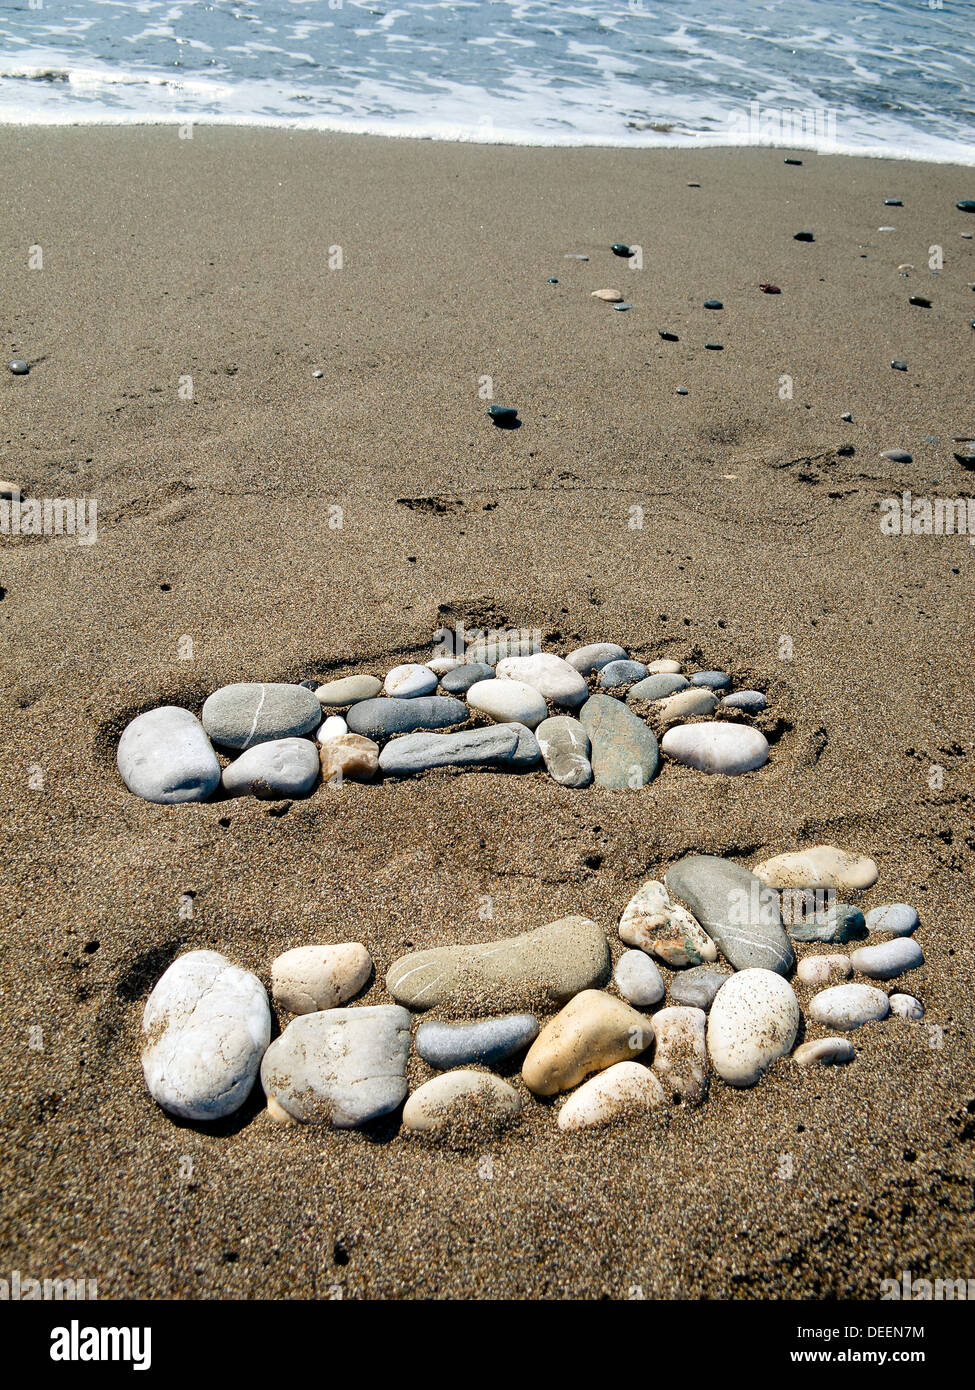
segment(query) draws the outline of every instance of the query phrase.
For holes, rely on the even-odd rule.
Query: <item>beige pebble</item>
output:
[[[622,914],[619,925],[619,935],[625,943],[654,955],[672,969],[713,962],[717,959],[717,948],[691,913],[671,899],[663,883],[651,880],[641,886]]]
[[[277,957],[271,965],[272,994],[276,1004],[298,1015],[334,1008],[357,994],[368,981],[373,967],[372,957],[361,943],[348,942],[336,945],[311,945],[292,949]]]
[[[658,1079],[646,1066],[634,1061],[622,1061],[611,1066],[585,1083],[568,1098],[560,1110],[557,1123],[562,1131],[571,1131],[605,1124],[615,1119],[647,1112],[656,1107],[666,1105],[666,1097]]]
[[[379,745],[362,735],[347,733],[329,739],[321,745],[320,752],[322,779],[326,782],[341,781],[345,778],[368,780],[376,773],[379,760]]]
[[[831,1064],[844,1063],[854,1060],[855,1050],[848,1039],[839,1037],[828,1037],[801,1044],[794,1052],[793,1059],[798,1065],[805,1067],[817,1064]]]
[[[596,297],[608,302],[618,302],[623,300],[623,296],[621,292],[615,289],[609,288],[605,288],[592,292],[592,297]]]
[[[470,1069],[457,1069],[442,1074],[423,1084],[409,1096],[403,1111],[404,1129],[416,1132],[435,1132],[454,1122],[471,1123],[479,1127],[502,1128],[520,1113],[522,1106],[520,1097],[513,1087],[498,1076]]]
[[[800,961],[797,968],[797,977],[802,982],[820,989],[836,981],[848,978],[852,973],[852,964],[847,956],[840,954],[834,955],[810,955]]]
[[[655,1040],[653,1068],[666,1090],[692,1105],[700,1104],[707,1092],[708,1060],[706,1041],[707,1017],[703,1010],[694,1007],[672,1006],[658,1011],[653,1017]]]
[[[700,687],[693,687],[679,692],[664,699],[654,702],[654,711],[662,720],[672,720],[698,715],[709,715],[717,709],[718,700],[710,690]]]
[[[653,1041],[654,1031],[651,1019],[603,991],[588,989],[576,995],[542,1030],[525,1058],[521,1075],[529,1089],[539,1095],[551,1095],[573,1088],[593,1072],[600,1071],[617,1062],[633,1059],[648,1048]]]
[[[650,662],[647,666],[648,675],[657,674],[681,674],[681,663],[672,659],[661,658]]]
[[[833,889],[839,892],[857,891],[873,886],[879,873],[873,859],[851,853],[834,846],[820,845],[806,850],[783,854],[764,861],[754,867],[752,872],[769,886],[776,889],[791,888]]]

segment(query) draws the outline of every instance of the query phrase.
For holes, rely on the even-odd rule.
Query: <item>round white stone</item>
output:
[[[471,708],[485,715],[496,722],[516,722],[524,724],[530,729],[534,729],[549,713],[544,697],[530,685],[513,679],[492,679],[475,683],[467,692],[467,699]]]
[[[417,1132],[435,1132],[454,1121],[468,1120],[486,1127],[500,1128],[511,1122],[521,1111],[522,1103],[517,1091],[508,1083],[493,1074],[469,1069],[457,1069],[442,1074],[423,1084],[409,1096],[403,1111],[403,1125],[406,1130]]]
[[[201,723],[190,711],[174,706],[164,706],[139,715],[128,724],[120,739],[117,752],[117,768],[129,790],[143,799],[156,803],[171,804],[205,799],[214,792],[220,781],[220,766],[215,752]]]
[[[661,658],[653,661],[647,664],[647,670],[649,675],[658,674],[680,674],[682,669],[680,662],[672,659]]]
[[[925,963],[923,953],[917,942],[908,937],[894,937],[879,944],[860,947],[852,952],[851,960],[854,970],[871,978],[886,980],[894,978]]]
[[[386,676],[383,688],[386,695],[398,698],[413,698],[434,693],[438,684],[438,676],[429,666],[413,663],[395,666]]]
[[[586,700],[589,693],[587,682],[579,671],[567,661],[556,655],[548,653],[538,653],[533,655],[508,657],[501,660],[497,667],[497,678],[520,681],[536,690],[543,696],[559,706],[574,708]]]
[[[173,962],[153,988],[145,1006],[142,1028],[147,1041],[141,1058],[146,1082],[152,1096],[166,1111],[192,1121],[213,1121],[231,1114],[244,1102],[255,1081],[261,1060],[270,1040],[271,1019],[266,992],[256,976],[237,967],[216,951],[203,950],[186,953]]]
[[[371,955],[361,943],[349,942],[335,945],[311,945],[292,949],[275,958],[271,966],[272,995],[275,1003],[297,1015],[335,1008],[354,996],[368,982],[373,966]]]
[[[890,936],[902,936],[909,935],[920,925],[917,911],[908,904],[894,903],[880,906],[870,910],[866,915],[867,931],[883,933]]]
[[[828,1027],[850,1032],[868,1022],[885,1018],[889,1012],[889,1003],[887,995],[876,987],[855,983],[850,983],[829,988],[814,996],[809,1005],[809,1015],[815,1021]]]
[[[844,955],[810,955],[800,961],[797,968],[797,976],[800,981],[819,989],[826,987],[832,982],[848,978],[853,973],[850,959]]]
[[[764,735],[758,730],[749,726],[726,722],[708,722],[684,725],[667,730],[661,742],[662,751],[680,763],[711,774],[737,775],[763,767],[769,756],[769,745]]]
[[[621,995],[629,1002],[639,1007],[650,1007],[664,998],[665,987],[659,970],[654,961],[640,949],[623,952],[614,970],[614,980]]]
[[[855,1059],[855,1051],[848,1039],[840,1037],[829,1037],[804,1043],[798,1047],[793,1055],[793,1060],[800,1066],[806,1067],[816,1064],[826,1065],[847,1063]]]
[[[916,997],[901,993],[896,993],[889,996],[889,1003],[891,1014],[901,1018],[917,1021],[923,1018],[925,1013],[923,1005]]]
[[[714,1068],[727,1083],[739,1087],[753,1086],[772,1064],[792,1050],[801,1019],[798,1002],[791,986],[781,975],[765,969],[748,968],[731,976],[718,992],[711,1007],[708,1024],[708,1048]]]
[[[464,663],[462,657],[448,656],[439,656],[431,659],[427,664],[432,671],[439,677],[440,677]]]
[[[348,732],[348,726],[346,721],[341,715],[332,715],[325,719],[317,732],[316,738],[320,744],[332,739],[342,736]]]
[[[619,1117],[648,1112],[658,1106],[666,1105],[666,1096],[658,1079],[650,1069],[634,1061],[622,1061],[611,1066],[587,1081],[572,1093],[559,1112],[557,1124],[562,1131],[570,1131],[605,1124]]]

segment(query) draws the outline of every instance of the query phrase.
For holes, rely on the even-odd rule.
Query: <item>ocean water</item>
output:
[[[657,4],[647,0],[571,0],[564,4],[514,0],[98,0],[0,0],[0,121],[48,123],[233,123],[518,144],[638,146],[756,144],[975,163],[975,0],[695,0]]]

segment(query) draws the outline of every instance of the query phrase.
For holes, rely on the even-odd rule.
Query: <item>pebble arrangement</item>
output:
[[[586,645],[563,656],[535,650],[533,639],[516,636],[474,641],[460,657],[435,657],[428,663],[398,664],[382,678],[366,673],[304,684],[249,682],[227,685],[207,697],[200,718],[187,709],[166,705],[135,717],[124,730],[117,749],[117,767],[129,791],[146,800],[166,804],[209,799],[217,792],[273,799],[310,796],[320,778],[326,783],[410,775],[441,767],[528,770],[542,768],[561,786],[640,789],[656,775],[661,756],[710,774],[736,775],[762,768],[771,752],[765,734],[747,721],[767,707],[761,690],[732,690],[732,677],[724,671],[700,670],[685,675],[676,659],[632,660],[622,646],[607,642]],[[234,759],[221,769],[217,749]]]
[[[692,854],[640,888],[622,912],[617,930],[627,949],[612,968],[609,939],[597,922],[573,915],[507,939],[418,950],[391,963],[384,982],[395,1003],[345,1005],[369,986],[374,962],[361,943],[303,946],[286,952],[271,963],[271,994],[278,1011],[293,1015],[272,1043],[271,1008],[262,981],[213,950],[195,950],[177,958],[156,984],[145,1006],[143,1068],[150,1095],[170,1114],[197,1122],[217,1121],[241,1107],[259,1076],[274,1121],[358,1128],[402,1109],[402,1131],[431,1134],[498,1132],[516,1121],[533,1097],[566,1097],[556,1113],[560,1130],[573,1131],[638,1117],[661,1107],[701,1105],[715,1080],[734,1088],[751,1087],[786,1057],[799,1069],[849,1063],[856,1057],[851,1033],[890,1016],[909,1022],[924,1018],[923,1004],[912,994],[887,992],[879,986],[925,964],[914,935],[919,916],[907,903],[884,904],[867,911],[837,900],[872,888],[878,876],[874,861],[831,846],[819,846],[745,867],[732,859]],[[412,1050],[438,1075],[408,1091],[407,1068]],[[798,1043],[804,1021],[798,989],[811,991],[804,1010],[808,1029],[829,1031]],[[493,1070],[520,1060],[520,1089]],[[850,955],[820,947],[864,940]],[[434,1007],[447,1017],[418,1022],[417,1016]],[[816,943],[796,964],[796,947]]]

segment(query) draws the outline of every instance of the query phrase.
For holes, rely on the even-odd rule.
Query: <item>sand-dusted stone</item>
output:
[[[637,1007],[650,1007],[664,998],[665,987],[658,968],[652,959],[641,950],[631,950],[623,953],[615,965],[613,977],[620,994],[630,1003]]]
[[[827,988],[813,997],[809,1005],[809,1015],[815,1021],[828,1027],[845,1031],[851,1031],[869,1022],[883,1019],[889,1014],[889,1003],[887,995],[877,987],[854,983],[848,983]]]
[[[889,1004],[891,1015],[913,1021],[923,1019],[925,1012],[923,1005],[916,997],[903,993],[896,993],[889,996]]]
[[[233,964],[217,951],[203,950],[185,953],[173,962],[155,985],[146,1003],[141,1027],[146,1040],[141,1059],[146,1082],[153,1099],[167,1111],[190,1121],[215,1121],[237,1110],[250,1093],[271,1034],[271,1018],[266,992],[257,977]]]
[[[821,989],[850,977],[853,968],[850,959],[845,955],[810,955],[801,960],[797,967],[797,977],[801,982],[817,989]]]
[[[919,926],[919,917],[917,912],[912,906],[902,903],[880,905],[872,909],[866,915],[865,924],[868,931],[882,933],[896,937],[908,936]]]
[[[660,1079],[664,1089],[688,1104],[698,1105],[706,1096],[708,1082],[707,1015],[700,1008],[673,1006],[658,1011],[654,1016],[655,1047],[653,1069]]]
[[[652,1020],[606,992],[587,988],[574,997],[541,1031],[527,1054],[522,1069],[523,1081],[534,1094],[549,1096],[571,1089],[591,1074],[624,1060],[633,1060],[652,1045],[654,1034]]]
[[[300,1015],[292,1021],[266,1051],[260,1072],[270,1111],[275,1119],[350,1128],[361,1126],[394,1110],[407,1095],[406,1066],[410,1048],[410,1015],[398,1005],[379,1005],[327,1010]]]
[[[497,722],[518,722],[533,730],[549,714],[545,699],[539,691],[524,682],[510,678],[499,678],[478,682],[467,691],[467,698],[470,708]]]
[[[546,699],[561,707],[575,708],[588,698],[588,687],[584,678],[575,667],[559,656],[549,653],[537,653],[529,656],[503,658],[497,665],[497,675],[499,679],[519,681],[533,688]]]
[[[731,676],[726,672],[714,670],[705,670],[694,673],[691,677],[692,686],[709,688],[716,691],[727,690],[731,684]]]
[[[783,854],[764,861],[754,866],[753,872],[769,886],[777,889],[794,888],[831,889],[841,892],[859,891],[870,887],[876,880],[878,871],[874,861],[866,857],[853,854],[833,846],[822,845],[806,850]]]
[[[698,1008],[704,1012],[708,1012],[719,990],[730,977],[732,972],[725,969],[702,965],[683,972],[669,983],[669,1002],[673,1005]]]
[[[584,675],[590,674],[594,671],[599,670],[610,662],[627,658],[627,651],[616,643],[603,642],[583,646],[569,653],[566,659],[574,668]]]
[[[431,1021],[422,1023],[417,1030],[414,1041],[415,1050],[429,1065],[441,1070],[478,1063],[489,1067],[498,1065],[528,1046],[537,1036],[540,1027],[537,1018],[531,1012],[489,1018],[466,1024]]]
[[[260,799],[278,799],[284,797],[300,797],[308,795],[317,783],[319,774],[319,750],[315,743],[303,738],[285,738],[256,745],[246,750],[224,769],[221,780],[224,790],[231,795],[250,794]]]
[[[451,670],[441,677],[440,684],[442,689],[450,694],[459,696],[465,695],[470,688],[478,682],[495,678],[495,673],[493,668],[485,663],[476,663],[463,664]]]
[[[348,726],[352,732],[373,739],[420,730],[434,730],[466,722],[469,717],[469,710],[459,699],[447,696],[419,696],[405,699],[390,697],[363,700],[350,707],[347,717]]]
[[[648,675],[661,674],[679,674],[682,669],[680,662],[672,658],[657,658],[647,664]]]
[[[731,976],[718,993],[711,1007],[707,1031],[708,1051],[715,1070],[730,1086],[745,1087],[753,1086],[775,1061],[792,1051],[801,1019],[799,1005],[791,985],[773,970],[746,968]]]
[[[673,898],[685,905],[736,970],[761,967],[787,975],[794,963],[794,950],[783,928],[776,895],[742,865],[716,856],[697,855],[685,858],[665,871],[665,884]]]
[[[560,1109],[557,1124],[562,1131],[570,1131],[599,1126],[623,1119],[635,1118],[667,1103],[664,1091],[654,1073],[646,1066],[638,1062],[627,1060],[616,1063],[591,1078],[570,1095]]]
[[[117,752],[118,770],[128,789],[141,798],[155,803],[168,804],[204,800],[214,792],[220,781],[220,766],[215,752],[201,723],[190,711],[174,706],[164,706],[139,715],[128,724],[120,739]]]
[[[374,776],[379,765],[380,752],[378,744],[366,737],[353,733],[347,733],[328,740],[320,746],[319,754],[323,781],[335,786],[348,778],[353,780],[368,781]]]
[[[368,983],[373,967],[373,961],[367,949],[361,943],[346,942],[334,945],[310,945],[292,949],[275,958],[271,966],[272,997],[278,1006],[298,1015],[335,1008],[355,996]]]
[[[453,1125],[471,1125],[479,1129],[503,1129],[521,1113],[521,1099],[516,1090],[501,1078],[488,1072],[461,1069],[447,1072],[423,1084],[409,1096],[403,1111],[403,1126],[408,1131],[434,1133]]]
[[[569,716],[555,716],[544,719],[536,728],[535,734],[548,774],[561,785],[571,787],[585,787],[592,781],[592,768],[590,760],[590,741],[580,721]]]
[[[341,715],[331,715],[324,719],[316,735],[317,742],[322,743],[328,740],[348,733],[348,726],[346,721]]]
[[[705,722],[671,728],[664,734],[661,744],[663,752],[680,763],[710,774],[738,775],[761,768],[768,759],[770,750],[766,738],[759,730],[743,724],[726,722]]]
[[[353,704],[376,697],[382,688],[382,681],[371,675],[361,674],[329,681],[319,686],[314,693],[322,706],[328,708],[344,708]]]
[[[811,890],[785,890],[782,895],[782,908],[788,923],[787,929],[793,940],[805,942],[841,943],[864,938],[867,932],[864,916],[861,910],[853,905],[839,902],[834,903],[824,911],[815,912],[807,916],[793,910],[797,905],[797,896]]]
[[[211,739],[222,747],[241,750],[269,741],[312,734],[321,724],[321,707],[315,693],[304,686],[277,682],[266,683],[247,682],[228,685],[211,694],[204,703],[201,715],[203,725]]]
[[[895,978],[909,970],[917,968],[924,964],[923,952],[917,942],[907,937],[895,937],[878,944],[862,947],[852,952],[851,962],[855,971],[868,977],[885,980]]]
[[[625,943],[656,956],[671,968],[679,969],[717,960],[717,948],[689,911],[672,900],[663,882],[651,880],[641,886],[625,908],[619,923],[619,935]]]
[[[439,1004],[473,1014],[531,1007],[537,1003],[563,1002],[609,977],[611,961],[608,942],[602,928],[581,916],[569,916],[513,937],[474,944],[460,944],[411,953],[394,962],[386,976],[387,987],[398,1001],[420,1011]]]
[[[832,1065],[849,1063],[854,1060],[855,1051],[848,1038],[838,1037],[829,1037],[802,1043],[793,1054],[793,1059],[799,1066],[806,1067],[817,1065]]]
[[[647,676],[647,669],[642,663],[629,659],[621,659],[608,663],[600,669],[598,682],[601,688],[608,689],[640,682]]]
[[[581,708],[580,720],[590,740],[593,775],[597,785],[613,789],[635,789],[647,784],[656,773],[659,762],[659,750],[656,738],[651,729],[621,702],[608,695],[597,694],[590,697]]]
[[[718,706],[718,702],[712,691],[702,688],[687,688],[656,702],[655,715],[663,721],[675,721],[693,717],[711,715]]]
[[[443,655],[432,658],[426,665],[440,678],[463,665],[463,658],[456,656]]]
[[[688,688],[688,681],[683,675],[676,673],[658,673],[649,675],[635,683],[626,695],[627,702],[634,702],[639,700],[652,701],[661,700]]]
[[[405,775],[433,768],[449,766],[465,767],[502,764],[512,760],[518,745],[519,736],[515,725],[495,725],[490,727],[465,730],[450,734],[420,732],[393,738],[385,746],[379,756],[379,767],[386,774]]]
[[[516,630],[509,631],[503,630],[486,633],[483,637],[474,639],[465,651],[465,664],[483,663],[495,668],[500,660],[510,657],[532,655],[540,650],[540,633]]]
[[[765,709],[767,705],[767,697],[763,692],[755,690],[740,690],[724,696],[721,701],[721,705],[728,708],[737,709],[750,713],[756,713]]]
[[[429,666],[415,663],[405,663],[392,668],[388,673],[382,686],[386,695],[399,698],[412,698],[430,694],[437,689],[438,677]]]

